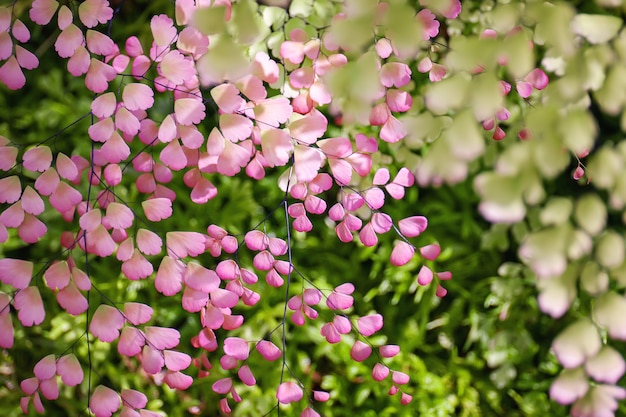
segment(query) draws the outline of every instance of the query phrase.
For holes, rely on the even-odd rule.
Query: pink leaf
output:
[[[384,345],[379,347],[380,355],[384,358],[390,358],[396,356],[400,351],[400,347],[396,345]]]
[[[401,168],[396,176],[393,181],[394,184],[397,184],[403,187],[410,187],[414,185],[414,178],[413,174],[406,168],[405,167]]]
[[[380,363],[377,363],[374,367],[372,371],[372,376],[375,381],[381,381],[385,379],[389,374],[389,368],[388,368],[384,365]]]
[[[544,71],[538,68],[533,69],[524,79],[526,81],[530,83],[536,90],[541,90],[545,88],[549,82],[548,78]]]
[[[359,234],[359,238],[363,245],[367,247],[371,247],[376,245],[378,243],[378,239],[373,227],[369,222],[365,227],[363,227]]]
[[[14,298],[14,306],[18,311],[18,318],[23,325],[28,327],[41,324],[45,317],[45,312],[41,296],[37,287],[31,286],[19,291]]]
[[[185,284],[194,289],[208,294],[209,293],[216,290],[219,286],[220,280],[216,272],[208,269],[195,262],[188,263],[184,277]]]
[[[67,65],[68,69],[68,72],[76,77],[86,74],[88,71],[91,63],[90,60],[90,54],[85,47],[81,45],[76,50],[73,55],[69,60]]]
[[[357,340],[353,345],[350,352],[350,356],[357,362],[361,362],[368,358],[372,354],[372,350],[370,346],[364,343],[359,340]]]
[[[118,393],[109,388],[99,384],[95,389],[89,401],[89,407],[96,417],[109,417],[119,409],[121,403]]]
[[[587,360],[585,364],[585,369],[588,375],[595,379],[596,381],[611,384],[616,384],[623,375],[626,370],[626,363],[621,354],[614,349],[608,346],[604,346],[596,356]]]
[[[11,315],[7,314],[0,313],[0,347],[5,349],[9,349],[13,347],[14,341],[14,330]],[[8,310],[7,306],[8,304],[8,298],[5,302],[0,295],[0,309],[3,309],[6,313]]]
[[[15,56],[11,56],[0,68],[0,81],[5,84],[8,88],[12,90],[16,90],[21,88],[25,85],[26,79],[17,60]]]
[[[82,314],[88,309],[89,305],[87,300],[78,289],[74,283],[70,282],[68,285],[57,293],[57,300],[60,306],[70,314],[76,316]]]
[[[319,170],[322,166],[325,159],[323,153],[314,148],[300,145],[296,145],[294,149],[294,166],[297,179],[302,182],[307,182],[313,180],[318,174]]]
[[[387,105],[388,105],[390,110],[394,112],[405,112],[411,109],[413,99],[409,93],[405,91],[392,89],[387,91],[386,98]]]
[[[273,361],[281,357],[282,353],[280,349],[274,344],[270,341],[266,340],[262,340],[257,343],[256,348],[259,353],[268,361]]]
[[[177,125],[172,115],[168,114],[164,119],[161,124],[158,131],[158,137],[160,141],[164,143],[168,143],[172,141],[177,138]]]
[[[108,226],[112,227],[116,229],[125,229],[131,227],[133,223],[134,217],[133,212],[125,205],[115,202],[111,202],[107,207],[106,212],[106,216],[102,221],[108,223]]]
[[[428,260],[435,260],[439,255],[441,251],[440,245],[436,244],[432,244],[420,248],[420,252],[423,257]]]
[[[36,23],[40,25],[47,25],[50,21],[54,15],[59,5],[56,0],[35,0],[32,4],[29,14],[30,18]]]
[[[131,357],[138,355],[141,351],[146,342],[145,336],[142,331],[134,327],[129,326],[125,326],[121,333],[118,343],[117,349],[120,354]]]
[[[397,371],[393,371],[392,374],[392,379],[394,383],[394,384],[401,385],[407,384],[409,382],[410,378],[407,374]]]
[[[370,224],[371,224],[373,229],[377,234],[381,234],[385,233],[389,231],[393,225],[391,218],[388,214],[378,212],[373,214]]]
[[[11,204],[19,200],[22,192],[20,180],[18,176],[12,176],[0,179],[0,188],[3,191],[0,195],[0,203],[7,203]]]
[[[207,304],[209,299],[208,293],[195,290],[190,287],[186,287],[184,291],[182,299],[182,305],[183,309],[189,312],[198,312],[202,310]]]
[[[171,296],[178,293],[182,288],[182,283],[185,270],[184,264],[179,260],[166,255],[162,260],[155,278],[155,287],[158,291],[167,296]]]
[[[333,291],[328,297],[326,303],[329,308],[333,310],[343,310],[347,309],[351,307],[354,301],[352,296],[336,291]]]
[[[379,314],[374,314],[359,318],[357,321],[357,327],[360,334],[366,337],[371,336],[382,328],[383,324],[383,317]]]
[[[364,193],[364,198],[368,206],[373,210],[377,210],[383,206],[385,197],[384,194],[380,188],[375,187],[368,190]]]
[[[398,225],[401,232],[405,237],[410,238],[415,237],[422,233],[427,228],[428,222],[427,218],[422,216],[413,216],[399,221]]]
[[[88,130],[89,137],[93,140],[99,142],[105,142],[109,140],[113,133],[115,129],[115,124],[113,120],[109,115],[107,117],[90,126]]]
[[[61,378],[64,384],[68,386],[75,386],[79,384],[83,381],[84,376],[82,368],[78,360],[74,354],[68,354],[58,359],[56,366],[57,370],[56,371]]]
[[[149,326],[145,326],[145,333],[149,343],[156,349],[161,350],[167,349],[171,349],[177,346],[179,342],[180,338],[180,334],[177,329]]]
[[[258,101],[253,109],[254,117],[259,125],[260,124],[277,128],[288,120],[293,111],[289,101],[286,97],[276,96],[269,99]]]
[[[86,40],[87,48],[92,54],[105,56],[110,55],[115,51],[116,46],[110,37],[105,34],[95,30],[87,29],[86,36],[85,35]]]
[[[388,62],[381,67],[380,74],[380,79],[382,84],[386,87],[390,87],[394,86],[398,88],[408,84],[411,79],[411,70],[406,64],[397,62]]]
[[[390,178],[390,174],[388,169],[386,168],[381,168],[376,171],[376,172],[373,179],[373,185],[382,185],[386,184],[389,180]]]
[[[413,246],[405,242],[401,241],[397,242],[392,251],[390,259],[392,265],[397,266],[401,266],[406,264],[410,261],[414,254],[415,250]]]
[[[230,378],[224,378],[215,382],[212,386],[212,390],[216,393],[221,394],[225,394],[229,393],[232,387],[232,379]]]
[[[159,156],[161,160],[165,165],[173,170],[178,171],[186,167],[188,162],[187,158],[178,140],[172,140],[161,152]]]
[[[239,91],[233,84],[227,83],[223,83],[213,88],[210,93],[221,111],[225,113],[233,113],[235,112],[245,105],[245,100],[239,95]]]
[[[238,371],[238,375],[240,379],[244,384],[249,386],[253,386],[256,384],[256,380],[253,374],[248,365],[243,365],[245,366],[240,367]]]
[[[327,129],[328,122],[325,116],[318,110],[314,109],[308,114],[301,118],[291,122],[288,127],[292,136],[299,141],[305,144],[313,144],[318,139],[323,136]]]
[[[44,397],[49,400],[54,400],[58,399],[59,394],[59,390],[58,383],[56,378],[52,378],[40,381],[40,385],[39,388]]]
[[[162,247],[162,241],[160,237],[155,233],[151,231],[144,229],[138,229],[136,236],[136,243],[139,250],[146,255],[157,255],[161,253]]]
[[[520,81],[516,83],[516,88],[519,94],[522,98],[527,98],[531,95],[532,91],[532,86],[530,82],[524,81]]]
[[[17,202],[5,210],[0,214],[0,223],[7,227],[13,227],[11,228],[19,227],[23,223],[25,216],[24,210],[22,209],[22,205],[21,200]]]
[[[114,92],[108,92],[97,97],[91,104],[91,110],[94,115],[100,118],[107,118],[114,114],[117,102]],[[127,95],[130,100],[137,100],[136,95],[141,95],[142,90],[137,87],[132,88],[127,92],[125,90],[131,86],[137,86],[142,84],[129,84],[125,89],[123,95]]]
[[[139,83],[130,83],[125,86],[122,94],[122,98],[124,102],[124,106],[129,110],[145,110],[151,108],[154,102],[154,92],[149,86]],[[99,116],[102,117],[107,117],[111,114],[107,114],[106,116]],[[94,106],[92,104],[92,111]]]
[[[419,284],[424,286],[430,284],[430,282],[432,282],[433,277],[433,273],[431,269],[424,265],[423,265],[420,270],[417,277],[417,281]]]
[[[121,268],[122,272],[128,279],[133,280],[137,280],[145,278],[149,276],[153,273],[153,267],[151,263],[136,249],[134,249],[130,258],[124,261]]]
[[[164,365],[164,357],[162,353],[158,350],[153,349],[148,343],[143,348],[141,356],[141,361],[143,370],[147,373],[153,375],[160,373]]]
[[[194,62],[187,58],[176,49],[165,54],[158,67],[159,73],[164,76],[167,80],[175,85],[180,85],[193,78],[196,74],[193,63]]]
[[[153,313],[153,309],[149,306],[145,304],[133,302],[128,302],[124,304],[124,313],[127,320],[131,323],[136,326],[147,323],[151,318]]]
[[[346,316],[340,315],[335,315],[333,319],[333,324],[335,328],[339,334],[349,334],[352,330],[352,322]]]
[[[572,176],[573,179],[577,181],[583,177],[585,173],[584,169],[580,166],[577,166]]]
[[[129,389],[123,389],[121,392],[121,397],[124,402],[124,405],[137,409],[145,408],[148,402],[148,399],[145,394],[135,390]]]
[[[185,353],[169,350],[164,350],[164,356],[165,366],[169,371],[175,372],[186,369],[191,363],[191,357]]]
[[[75,189],[66,183],[64,182],[60,182],[52,194],[49,199],[50,203],[59,213],[63,213],[68,211],[77,205],[82,199],[82,195]]]
[[[20,387],[25,394],[29,395],[33,395],[37,390],[39,386],[39,380],[37,377],[33,377],[21,381],[20,386]]]
[[[196,232],[166,232],[166,245],[169,255],[178,258],[182,258],[188,256],[195,257],[205,252],[205,236]]]
[[[255,251],[259,251],[267,249],[269,243],[269,239],[266,234],[260,231],[256,230],[252,230],[245,234],[244,240],[247,247],[251,250]]]
[[[276,397],[281,404],[287,404],[299,401],[303,396],[303,391],[299,385],[290,381],[281,383],[277,391]]]
[[[224,340],[224,352],[229,355],[239,360],[246,360],[249,355],[249,343],[245,340],[240,338],[234,337],[229,337]]]
[[[68,157],[62,153],[57,154],[56,166],[58,174],[63,178],[71,181],[75,180],[79,173],[77,168],[74,162]]]
[[[39,380],[43,380],[52,378],[56,373],[56,359],[54,354],[52,354],[47,356],[42,359],[35,365],[34,370],[34,374]]]
[[[117,74],[116,70],[111,66],[92,57],[89,66],[85,79],[85,86],[91,91],[95,93],[103,93],[108,87],[108,82],[109,82],[116,78]]]
[[[154,37],[155,43],[159,46],[167,46],[174,42],[177,35],[177,31],[173,24],[173,20],[165,14],[162,14],[157,16],[153,16],[150,23],[151,30]]]
[[[168,218],[172,215],[172,203],[170,199],[164,198],[156,198],[148,200],[142,202],[142,206],[145,214],[148,220],[155,222]]]
[[[216,290],[210,293],[210,296],[212,304],[220,308],[229,308],[234,307],[237,303],[239,299],[238,295],[231,291],[221,288],[217,288]]]
[[[33,262],[21,260],[16,259],[4,258],[0,260],[0,281],[17,289],[24,289],[28,287],[32,277],[33,267]]]
[[[270,167],[285,165],[289,160],[290,155],[293,148],[289,134],[285,130],[269,128],[263,131],[261,135],[261,143],[263,155],[266,161]]]
[[[49,168],[51,164],[52,160],[52,154],[50,148],[46,146],[39,146],[30,149],[24,153],[23,158],[23,164],[24,168],[32,171],[43,172]]]
[[[79,5],[78,10],[79,17],[85,26],[89,28],[97,26],[99,24],[106,24],[113,16],[113,11],[109,6],[109,2],[106,0],[86,0]]]
[[[299,64],[303,61],[304,57],[304,44],[300,42],[286,41],[281,44],[280,53],[281,57],[285,58],[290,62],[294,64]]]
[[[87,239],[88,251],[102,257],[110,256],[115,250],[116,246],[115,242],[109,233],[101,223],[92,231],[87,233]]]
[[[177,122],[182,125],[186,126],[200,123],[205,117],[205,107],[202,101],[192,98],[180,98],[174,102],[174,110]]]
[[[224,280],[230,280],[235,279],[240,276],[240,271],[239,267],[235,261],[231,259],[225,260],[220,262],[217,266],[215,271],[219,277]]]
[[[90,332],[104,342],[111,342],[118,338],[120,333],[119,330],[123,327],[125,320],[121,312],[116,308],[105,304],[101,304],[94,313],[89,328]]]
[[[164,381],[171,389],[186,390],[193,382],[193,378],[180,372],[174,372],[168,371],[164,377]],[[157,415],[153,417],[159,417],[161,414],[153,413]]]
[[[19,66],[25,69],[35,69],[39,65],[39,61],[35,55],[31,52],[25,49],[18,45],[15,45],[15,57]]]
[[[225,138],[233,142],[241,141],[249,137],[252,133],[253,124],[251,120],[241,115],[235,114],[221,114],[219,120],[220,130]]]
[[[11,146],[6,146],[2,145],[0,148],[0,170],[9,171],[16,163],[18,152],[18,148]]]
[[[18,229],[18,235],[24,242],[29,243],[35,243],[46,233],[47,229],[44,223],[39,220],[38,218],[27,213],[24,217],[24,220]]]
[[[380,138],[385,141],[391,143],[397,142],[406,136],[408,132],[404,124],[395,117],[391,115],[384,124],[380,132]]]
[[[577,368],[572,370],[566,370],[563,372],[555,379],[550,387],[550,398],[562,405],[570,404],[582,397],[589,391],[589,381],[582,368]]]

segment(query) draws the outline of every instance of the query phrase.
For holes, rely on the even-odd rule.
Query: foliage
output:
[[[123,2],[34,0],[10,2],[0,8],[0,191],[0,404],[9,416],[42,412],[54,415],[223,415],[253,416],[275,414],[310,416],[381,415],[460,416],[613,415],[623,397],[626,268],[624,234],[626,192],[624,170],[626,31],[622,27],[626,3],[619,0],[564,2],[426,0],[294,0],[284,7],[248,0]]]

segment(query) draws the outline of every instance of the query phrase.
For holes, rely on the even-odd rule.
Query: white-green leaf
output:
[[[616,36],[622,25],[623,21],[618,17],[605,15],[577,14],[572,22],[572,30],[577,34],[584,37],[592,44],[598,44],[607,42]]]

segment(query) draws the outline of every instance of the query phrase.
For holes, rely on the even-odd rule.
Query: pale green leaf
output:
[[[192,25],[201,32],[207,35],[211,35],[223,33],[226,27],[225,19],[226,13],[226,8],[222,6],[216,6],[212,7],[203,7],[198,9],[193,15]]]
[[[277,29],[283,25],[287,20],[288,16],[286,10],[282,8],[278,7],[264,7],[262,14],[264,23],[268,27],[272,27],[273,29]]]
[[[301,17],[305,18],[309,16],[311,12],[313,4],[313,0],[293,0],[289,8],[289,15],[293,17]]]
[[[212,41],[209,48],[209,51],[200,58],[197,63],[197,68],[200,79],[203,85],[222,82],[225,80],[234,80],[242,76],[247,73],[250,62],[246,54],[245,48],[237,43],[228,35],[217,35]]]
[[[269,28],[265,25],[261,16],[258,12],[258,7],[257,3],[251,0],[241,0],[234,4],[232,8],[232,15],[231,22],[235,38],[238,42],[246,45],[250,45],[257,42],[266,37],[269,33]]]
[[[605,15],[579,14],[574,17],[572,24],[572,28],[575,33],[586,38],[591,44],[598,44],[607,42],[617,35],[618,32],[622,26],[623,21],[620,17]]]

